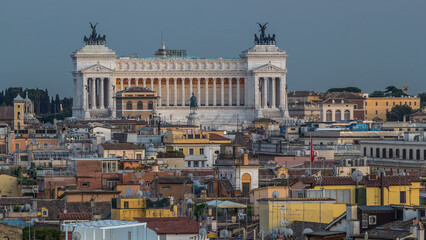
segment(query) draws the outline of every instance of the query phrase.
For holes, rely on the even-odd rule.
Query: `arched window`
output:
[[[332,111],[331,110],[327,110],[326,115],[326,121],[332,121]]]
[[[340,110],[336,110],[335,113],[335,121],[341,121],[342,120],[341,117],[341,111]]]
[[[143,110],[143,102],[142,101],[138,101],[137,105],[137,109],[139,110]]]
[[[148,104],[148,109],[153,109],[153,101],[149,101]]]
[[[17,119],[20,120],[21,118],[21,112],[17,112]]]
[[[350,111],[349,110],[345,110],[344,113],[344,120],[350,120]]]
[[[126,105],[126,109],[128,110],[132,110],[132,102],[130,101],[128,101]]]

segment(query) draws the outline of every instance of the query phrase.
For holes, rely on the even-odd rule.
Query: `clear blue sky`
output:
[[[410,95],[426,91],[426,0],[347,0],[216,0],[212,1],[200,0],[77,0],[68,1],[47,0],[2,1],[0,9],[0,89],[12,86],[47,88],[51,93],[58,93],[62,96],[72,96],[71,60],[70,54],[83,46],[83,35],[90,33],[89,21],[98,22],[98,32],[107,36],[107,45],[121,56],[135,53],[148,58],[159,48],[162,30],[168,48],[186,48],[190,55],[204,57],[238,57],[241,52],[253,45],[253,35],[258,29],[256,22],[269,22],[268,32],[276,33],[278,45],[288,53],[288,74],[287,81],[289,90],[307,90],[324,91],[332,87],[358,86],[368,93],[392,85],[399,87],[408,84]]]

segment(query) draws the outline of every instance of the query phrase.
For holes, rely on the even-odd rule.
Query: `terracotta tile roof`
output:
[[[64,220],[90,220],[92,219],[92,215],[91,212],[69,212],[67,213],[59,213],[59,218],[61,221]]]
[[[175,176],[160,176],[162,177],[158,177],[157,182],[159,184],[182,184],[186,182],[188,184],[192,183],[192,181],[189,177]]]
[[[405,237],[411,235],[410,231],[410,227],[411,227],[413,223],[413,219],[405,221],[395,221],[385,224],[374,229],[368,231],[368,237],[372,239],[400,239]]]
[[[104,150],[131,150],[140,149],[144,149],[144,147],[135,145],[136,144],[128,143],[113,143],[115,144],[110,143],[106,143],[101,145],[102,146]]]
[[[31,204],[32,198],[30,197],[2,197],[0,200],[0,204],[3,205],[20,205]]]
[[[229,140],[230,142],[230,139],[220,135],[214,133],[210,133],[209,136],[209,140],[218,141],[224,141]]]
[[[330,177],[323,177],[322,179],[311,177],[300,178],[303,184],[311,184],[315,186],[320,185],[356,185],[356,182],[349,175],[348,177],[344,176],[334,176]],[[418,177],[408,176],[387,176],[383,178],[383,183],[384,187],[404,185],[405,186],[411,185],[412,182],[420,182],[420,179]],[[359,184],[369,187],[377,187],[381,185],[381,180],[379,178],[372,180],[368,179],[368,177],[364,177]]]
[[[45,220],[59,220],[59,215],[66,210],[72,213],[83,212],[92,212],[91,202],[70,202],[65,205],[65,200],[61,199],[48,199],[42,200],[37,199],[37,207],[40,208],[44,207],[48,209],[48,217],[45,218]],[[100,215],[103,220],[110,214],[111,210],[111,202],[95,202],[93,210],[93,215]]]
[[[0,121],[10,121],[14,119],[14,110],[13,106],[0,106]]]
[[[148,227],[154,231],[158,234],[197,234],[199,229],[197,221],[189,217],[168,217],[164,218],[135,218],[136,221],[141,222],[146,222]]]

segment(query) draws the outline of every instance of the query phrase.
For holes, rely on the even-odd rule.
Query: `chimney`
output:
[[[357,206],[357,204],[351,203],[350,203],[346,205],[346,218],[348,226],[347,225],[346,231],[346,235],[347,239],[351,238],[351,236],[360,234],[360,223],[358,219]]]
[[[244,154],[244,159],[243,163],[244,165],[248,165],[248,154]]]

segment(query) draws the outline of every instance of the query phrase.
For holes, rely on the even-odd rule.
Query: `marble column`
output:
[[[157,96],[159,96],[157,103],[158,106],[162,106],[162,96],[161,94],[162,90],[161,79],[158,79],[158,91]],[[152,88],[153,82],[153,80],[155,79],[151,78],[151,88]],[[152,90],[154,89],[150,89]]]
[[[236,105],[239,106],[240,106],[240,78],[237,78],[237,98]]]
[[[83,109],[83,110],[87,110],[88,108],[87,90],[88,88],[88,78],[84,77],[83,76],[82,85],[82,98],[81,102],[82,101],[81,105]],[[84,117],[83,115],[82,117]]]
[[[209,100],[208,96],[209,90],[209,79],[207,79],[209,78],[205,79],[205,106],[208,107],[209,105]]]
[[[143,88],[146,88],[146,80],[148,79],[144,78],[142,79],[143,83]]]
[[[92,78],[91,85],[91,109],[96,109],[96,79],[94,78]]]
[[[108,109],[113,109],[113,97],[115,93],[113,93],[113,86],[112,82],[113,82],[111,78],[109,78],[107,79],[108,89],[107,87],[108,91],[108,101],[107,105]]]
[[[198,94],[197,98],[200,99],[196,101],[199,103],[200,103],[201,99],[201,80],[199,77],[197,80],[197,96]]]
[[[224,78],[221,78],[221,106],[224,106]]]
[[[271,106],[272,108],[276,108],[276,78],[272,78],[271,93],[271,99],[272,97]]]
[[[131,86],[131,79],[132,78],[128,79],[128,88],[132,87]]]
[[[218,79],[214,78],[213,79],[213,106],[216,106],[216,100],[217,96],[216,91],[217,90],[216,87],[216,80]]]
[[[177,106],[177,78],[174,78],[174,106]]]
[[[123,88],[123,86],[124,82],[123,84],[124,81],[125,80],[120,78],[120,91],[121,91],[125,90]]]
[[[232,83],[233,79],[231,77],[229,80],[229,91],[228,89],[229,94],[228,99],[229,97],[229,106],[232,106],[233,101],[232,90]]]
[[[254,105],[255,109],[259,109],[261,107],[260,103],[260,99],[259,84],[260,80],[259,77],[254,77]],[[245,94],[245,99],[248,100],[247,97],[249,95]],[[247,104],[247,101],[244,103]],[[247,94],[247,91],[246,92]]]
[[[139,83],[139,79],[135,79],[135,86],[138,86],[139,85],[138,81]]]
[[[169,80],[171,79],[166,78],[166,106],[169,106]]]
[[[182,100],[181,100],[182,102],[182,106],[185,106],[185,98],[186,100],[185,91],[185,78],[181,78],[182,86],[181,85],[182,96]]]
[[[153,92],[154,90],[154,79],[152,78],[150,78],[150,88]],[[158,94],[161,95],[161,93]],[[160,81],[159,82],[161,85]]]
[[[189,87],[190,91],[189,93],[192,97],[193,89],[193,82],[194,78],[190,78],[189,81]],[[195,96],[197,97],[198,100],[199,98],[199,96]]]
[[[262,86],[263,94],[263,108],[268,108],[267,99],[268,101],[267,94],[267,81],[270,79],[266,78],[263,78],[263,88]]]
[[[104,109],[104,78],[100,78],[99,83],[99,107],[100,109]]]

